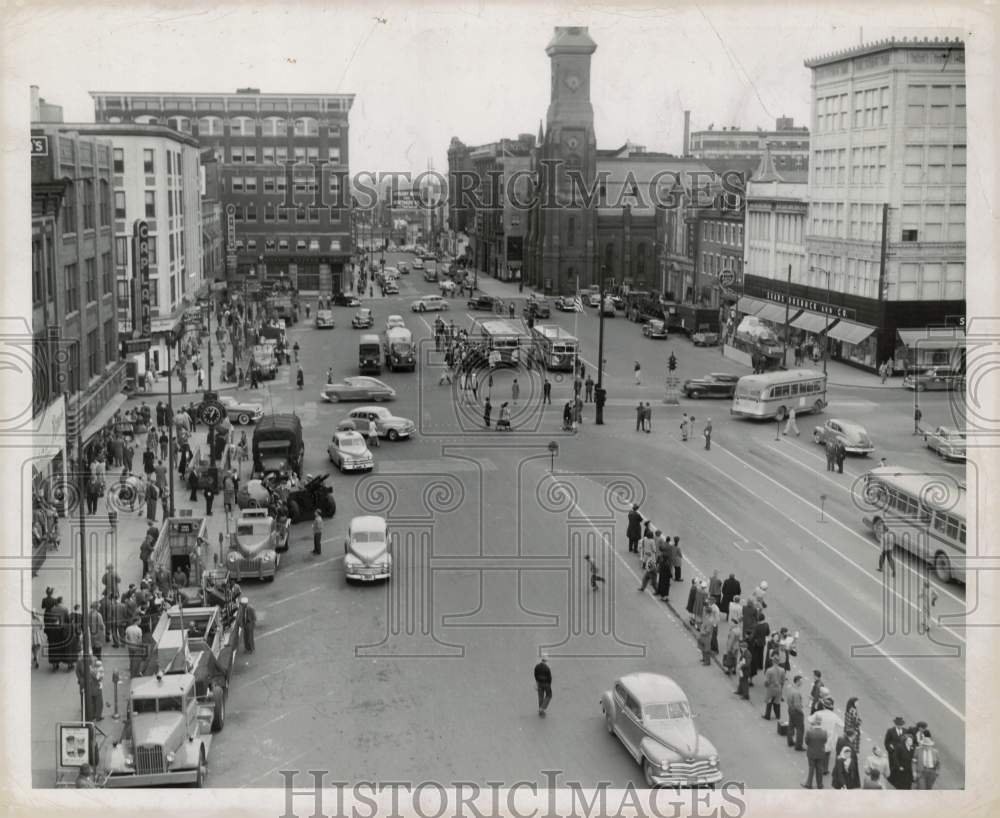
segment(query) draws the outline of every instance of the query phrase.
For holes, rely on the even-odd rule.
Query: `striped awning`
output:
[[[837,319],[823,314],[807,310],[804,310],[800,315],[790,322],[792,326],[809,332],[816,333],[821,332],[828,328],[835,323]]]
[[[875,327],[841,319],[831,327],[828,333],[829,337],[842,341],[849,344],[857,344],[862,342],[875,332]]]
[[[761,311],[756,314],[757,318],[778,323],[784,323],[787,314],[790,320],[795,318],[800,311],[799,308],[788,307],[786,312],[786,306],[782,304],[771,303],[767,303]]]
[[[748,297],[743,296],[739,298],[737,306],[738,311],[745,314],[755,315],[761,311],[766,306],[766,302]]]

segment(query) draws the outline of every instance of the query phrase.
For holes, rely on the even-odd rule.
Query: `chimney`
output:
[[[686,158],[689,154],[690,136],[690,111],[685,109],[684,114],[683,141],[681,156]]]
[[[30,85],[30,92],[31,113],[30,122],[40,122],[40,107],[39,86],[35,85]]]

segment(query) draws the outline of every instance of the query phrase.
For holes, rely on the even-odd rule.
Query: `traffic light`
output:
[[[675,355],[672,351],[668,360],[668,370],[671,372],[675,371],[677,364],[677,360]]]

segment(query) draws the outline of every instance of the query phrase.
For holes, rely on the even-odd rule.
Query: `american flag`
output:
[[[578,294],[573,300],[575,310],[579,312],[583,312],[583,303],[581,298]]]

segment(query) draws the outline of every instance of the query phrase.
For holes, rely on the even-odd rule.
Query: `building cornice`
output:
[[[900,49],[919,49],[940,50],[944,48],[949,50],[960,49],[964,50],[964,43],[959,37],[951,38],[937,38],[909,39],[905,37],[898,39],[893,37],[818,56],[804,61],[804,67],[813,68],[845,60],[889,50]]]

